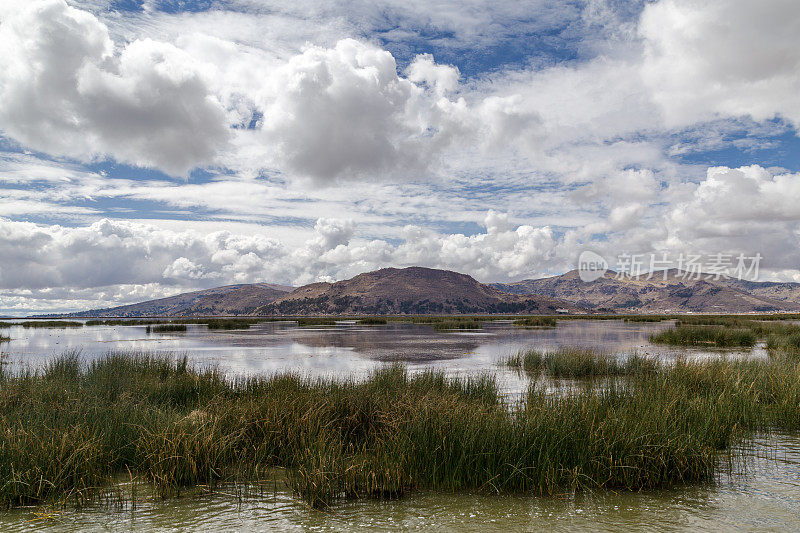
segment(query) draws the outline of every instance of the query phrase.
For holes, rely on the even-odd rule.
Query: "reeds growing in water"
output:
[[[63,354],[39,371],[0,371],[0,505],[9,506],[33,504],[67,497],[87,502],[121,473],[151,480],[163,497],[177,494],[185,487],[201,485],[213,488],[219,481],[261,479],[274,467],[286,468],[289,486],[311,506],[325,507],[344,497],[396,497],[413,490],[555,493],[567,490],[607,488],[634,490],[713,480],[720,453],[753,430],[800,430],[800,367],[797,359],[788,356],[762,361],[679,362],[668,366],[614,359],[589,352],[572,351],[550,355],[531,352],[521,357],[520,367],[554,376],[607,377],[600,388],[591,383],[553,395],[535,383],[518,406],[505,404],[491,376],[450,379],[440,372],[428,371],[410,375],[400,366],[383,367],[361,381],[305,378],[294,374],[229,379],[213,369],[193,368],[186,360],[151,354],[113,353],[90,363],[82,362],[76,354]]]
[[[528,317],[515,320],[513,322],[514,325],[522,327],[547,327],[549,328],[556,327],[557,323],[556,318],[547,316],[538,316],[534,317]]]
[[[650,341],[654,343],[687,346],[708,346],[724,348],[737,347],[751,347],[756,344],[757,334],[749,328],[733,328],[729,326],[717,325],[685,325],[681,325],[675,328],[662,331],[650,336]]]

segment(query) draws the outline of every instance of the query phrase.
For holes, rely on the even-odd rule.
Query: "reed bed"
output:
[[[148,354],[112,353],[87,365],[73,353],[58,357],[40,371],[0,371],[0,506],[26,505],[67,498],[80,502],[90,501],[120,475],[149,479],[163,497],[179,494],[183,488],[201,485],[211,488],[221,481],[262,479],[274,467],[286,468],[289,486],[308,504],[322,508],[348,497],[396,497],[413,490],[555,493],[573,490],[601,488],[635,490],[714,480],[720,453],[754,430],[800,430],[800,366],[794,358],[776,356],[768,361],[684,362],[633,372],[604,358],[594,364],[593,375],[617,375],[602,387],[584,386],[555,395],[534,384],[520,405],[505,405],[491,376],[451,379],[432,371],[409,375],[399,366],[383,367],[361,382],[312,379],[290,374],[229,380],[214,369],[193,369],[186,360]],[[555,375],[584,374],[585,354],[560,355],[581,364],[548,363],[557,359],[543,355],[542,369]]]
[[[376,317],[366,317],[358,320],[358,324],[363,325],[386,325],[388,322],[386,318]]]
[[[529,317],[518,319],[513,321],[513,325],[521,327],[544,327],[551,328],[556,327],[557,323],[556,318],[547,316],[537,316],[533,317]]]
[[[131,326],[148,325],[159,324],[169,322],[168,320],[158,319],[93,319],[85,321],[84,326],[97,326],[101,325],[108,326]]]
[[[505,362],[506,366],[533,374],[544,374],[553,378],[588,378],[606,376],[626,376],[639,375],[655,371],[658,366],[655,361],[635,353],[621,357],[589,348],[575,347],[560,347],[552,352],[545,352],[537,350],[526,350],[508,358]]]
[[[42,320],[29,320],[31,321],[14,322],[0,321],[0,328],[5,328],[15,326],[21,326],[25,328],[57,328],[80,327],[84,326],[82,322],[72,321]]]
[[[187,324],[155,324],[157,325],[147,326],[147,332],[159,333],[178,332],[187,332]]]
[[[208,329],[213,330],[234,330],[249,329],[253,324],[258,323],[258,320],[246,319],[214,319],[198,321],[198,323],[205,323]]]
[[[624,322],[639,323],[643,322],[647,323],[654,322],[659,322],[670,319],[666,316],[650,315],[643,315],[641,316],[631,316],[624,318]]]
[[[336,319],[332,317],[303,317],[297,319],[298,326],[302,327],[317,326],[321,326],[336,325]]]
[[[755,332],[747,328],[732,328],[728,326],[682,326],[656,333],[650,336],[650,342],[662,344],[686,346],[707,346],[723,348],[738,347],[751,347],[756,344],[757,336]]]
[[[433,322],[433,329],[436,331],[463,330],[475,330],[480,329],[484,326],[481,321],[466,318],[462,319],[440,320]]]

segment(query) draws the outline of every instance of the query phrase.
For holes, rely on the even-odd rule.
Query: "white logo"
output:
[[[578,260],[578,273],[581,280],[588,283],[596,280],[603,276],[609,267],[607,261],[597,253],[588,250],[581,253]]]

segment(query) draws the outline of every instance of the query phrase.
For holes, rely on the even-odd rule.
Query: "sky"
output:
[[[486,283],[557,275],[575,268],[580,252],[592,250],[610,261],[627,254],[761,254],[760,280],[800,281],[800,2],[789,0],[388,1],[154,0],[0,0],[0,314],[15,315],[109,307],[225,284],[263,282],[293,285],[343,279],[381,267],[418,265],[460,271]]]

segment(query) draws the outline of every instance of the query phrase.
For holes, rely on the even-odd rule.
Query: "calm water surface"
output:
[[[242,499],[224,490],[211,496],[146,501],[134,510],[103,507],[81,511],[61,511],[44,519],[36,509],[20,509],[0,514],[0,531],[259,531],[276,530],[341,531],[423,530],[496,531],[574,530],[643,531],[680,530],[800,530],[800,437],[779,436],[759,440],[747,454],[746,475],[722,476],[717,484],[635,494],[604,492],[551,498],[463,494],[417,493],[392,502],[359,501],[340,503],[330,512],[310,511],[279,484],[276,491]],[[764,357],[762,346],[747,352],[700,351],[655,347],[646,341],[651,333],[669,327],[671,323],[566,320],[553,329],[518,329],[505,322],[490,323],[480,332],[435,333],[429,326],[404,324],[368,327],[344,322],[331,327],[301,328],[292,323],[264,323],[243,331],[210,331],[200,325],[189,325],[187,333],[147,334],[144,326],[98,326],[70,329],[27,329],[19,327],[4,330],[13,340],[0,346],[4,359],[11,367],[38,366],[66,350],[79,350],[87,360],[113,350],[159,351],[185,355],[198,364],[213,364],[234,375],[296,371],[310,375],[333,376],[363,375],[379,365],[402,361],[411,371],[435,367],[453,375],[495,373],[503,391],[513,394],[525,389],[525,379],[499,365],[508,356],[526,348],[552,349],[560,345],[595,347],[617,353],[637,352],[663,358],[688,357]]]

